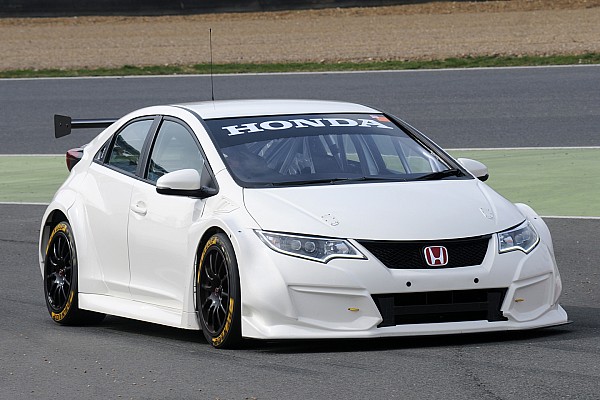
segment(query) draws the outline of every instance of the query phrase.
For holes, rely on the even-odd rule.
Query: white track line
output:
[[[0,205],[19,205],[44,206],[48,206],[49,204],[50,203],[38,202],[0,202]]]
[[[478,71],[510,70],[519,69],[569,68],[599,67],[600,64],[571,64],[567,65],[528,66],[490,67],[458,68],[422,69],[383,70],[355,71],[331,71],[309,72],[283,72],[261,73],[238,73],[214,74],[214,76],[266,76],[271,75],[275,76],[286,75],[351,74],[390,73],[420,73],[427,72]],[[129,75],[73,77],[50,77],[28,78],[0,78],[0,81],[37,80],[54,80],[95,79],[136,79],[159,78],[173,78],[210,77],[209,73],[203,74],[184,74],[162,75]]]
[[[589,220],[600,220],[600,217],[594,216],[541,216],[542,218],[551,219],[570,219]]]
[[[61,157],[65,156],[65,154],[0,154],[0,157]]]
[[[562,147],[509,147],[487,148],[460,148],[444,149],[447,151],[500,151],[523,150],[569,150],[592,149],[600,149],[600,146],[568,146]]]

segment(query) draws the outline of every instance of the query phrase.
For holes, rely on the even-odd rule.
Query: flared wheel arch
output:
[[[40,252],[43,262],[41,266],[44,284],[47,308],[51,316],[54,321],[63,325],[87,325],[100,323],[105,318],[105,314],[81,309],[79,307],[78,293],[79,269],[78,257],[76,248],[74,231],[67,217],[59,210],[54,210],[46,219],[41,235],[41,245]],[[60,313],[49,302],[47,262],[49,262],[48,255],[48,250],[59,236],[64,237],[69,248],[69,252],[74,261],[71,266],[71,271],[69,280],[70,293],[65,306],[60,308]]]

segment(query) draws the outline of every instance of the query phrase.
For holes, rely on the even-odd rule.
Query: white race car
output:
[[[116,120],[77,120],[55,115],[56,137],[68,134],[72,128],[107,127],[85,147],[67,151],[67,164],[71,172],[45,212],[40,233],[39,260],[50,317],[60,324],[98,323],[106,313],[186,329],[201,330],[214,347],[234,347],[244,339],[353,338],[464,333],[539,328],[567,323],[566,311],[557,303],[562,289],[549,230],[540,217],[527,205],[511,203],[484,184],[488,169],[478,161],[452,158],[424,135],[401,120],[370,107],[342,102],[282,100],[250,100],[205,102],[144,108]]]

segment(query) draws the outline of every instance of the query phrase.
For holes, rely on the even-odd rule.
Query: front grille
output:
[[[490,322],[507,320],[503,315],[500,309],[506,293],[506,288],[466,290],[387,294],[372,295],[383,320],[378,327],[382,327],[409,324],[434,323],[469,321],[486,320]]]
[[[359,240],[358,242],[363,246],[388,268],[395,269],[451,268],[480,265],[485,257],[491,235],[459,239],[428,241],[412,241],[408,242],[400,241],[373,241]],[[424,249],[430,246],[441,246],[446,247],[448,255],[448,264],[444,266],[436,266],[432,267],[427,264],[425,258]]]

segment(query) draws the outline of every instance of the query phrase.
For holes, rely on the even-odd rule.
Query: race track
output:
[[[292,74],[214,76],[215,99],[266,98],[301,98],[351,101],[378,107],[406,120],[446,148],[556,146],[599,146],[600,94],[600,66],[461,70]],[[75,118],[102,118],[119,117],[142,106],[210,100],[210,78],[206,76],[179,77],[92,78],[19,80],[0,80],[0,107],[3,123],[0,127],[0,154],[37,153],[62,153],[89,141],[98,131],[91,130],[57,140],[53,139],[53,117],[54,113],[69,115]]]
[[[2,323],[0,327],[0,398],[17,399],[81,398],[168,399],[390,399],[551,399],[555,398],[598,399],[600,372],[600,284],[598,235],[600,220],[547,219],[553,235],[564,287],[562,302],[574,324],[539,331],[479,335],[373,340],[251,342],[246,350],[214,351],[198,332],[179,330],[113,317],[96,327],[61,327],[51,321],[45,308],[41,278],[37,264],[37,238],[43,206],[0,205],[4,229],[0,232]],[[508,70],[216,77],[217,96],[240,97],[297,97],[351,100],[379,106],[410,121],[446,147],[592,146],[600,146],[600,67],[581,67]],[[62,140],[52,140],[51,116],[55,112],[86,118],[114,116],[143,105],[205,99],[208,80],[204,77],[160,78],[29,80],[0,81],[0,107],[5,124],[0,127],[1,153],[60,153],[91,138],[92,132]]]

